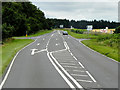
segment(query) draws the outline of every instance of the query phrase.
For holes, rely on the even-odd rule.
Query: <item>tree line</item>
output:
[[[54,23],[53,24],[53,26],[52,24],[53,28],[58,28],[61,26],[59,25],[64,25],[64,28],[70,28],[71,26],[78,29],[86,29],[86,26],[89,25],[93,25],[93,28],[96,29],[103,29],[107,27],[111,28],[109,29],[114,29],[119,26],[120,26],[120,23],[116,22],[113,22],[112,20],[112,22],[104,20],[100,20],[96,21],[98,20],[89,21],[85,20],[77,21],[73,20],[61,19],[47,19],[49,20]]]
[[[30,2],[2,2],[2,38],[3,40],[10,37],[15,36],[21,36],[26,34],[26,30],[28,34],[33,34],[40,30],[51,29],[49,23],[45,17],[43,12],[38,8]]]

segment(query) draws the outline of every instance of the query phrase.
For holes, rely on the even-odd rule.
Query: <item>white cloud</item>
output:
[[[38,8],[39,6],[41,10],[45,13],[46,17],[50,18],[54,18],[65,19],[65,18],[71,20],[71,19],[78,20],[91,20],[96,19],[98,20],[103,19],[113,21],[117,21],[118,19],[118,3],[116,2],[40,2],[34,3],[36,2],[32,3],[35,4]],[[107,0],[110,1],[112,0]]]

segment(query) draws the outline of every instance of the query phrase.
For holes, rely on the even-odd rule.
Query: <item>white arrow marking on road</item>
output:
[[[38,53],[45,51],[47,51],[47,49],[45,49],[35,52],[35,51],[39,49],[30,49],[32,50],[31,55],[35,55],[33,54]]]
[[[39,49],[30,49],[32,50],[31,55],[34,55],[35,51]]]

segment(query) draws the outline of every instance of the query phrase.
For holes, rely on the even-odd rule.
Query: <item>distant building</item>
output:
[[[63,28],[65,26],[61,25],[60,24],[60,28]]]
[[[87,29],[88,31],[93,30],[93,25],[87,25]]]

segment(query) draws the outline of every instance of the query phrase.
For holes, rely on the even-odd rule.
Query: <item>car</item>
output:
[[[68,32],[67,31],[63,31],[63,35],[68,35]]]

